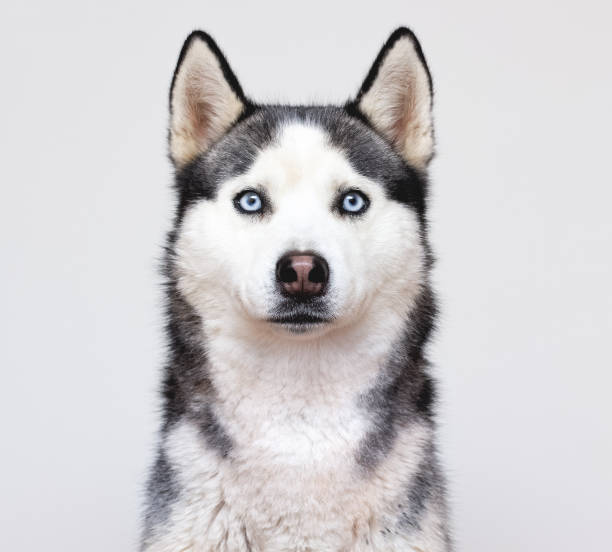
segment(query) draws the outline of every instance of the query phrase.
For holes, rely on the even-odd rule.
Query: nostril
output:
[[[313,283],[319,283],[323,284],[328,281],[329,271],[326,261],[323,259],[318,257],[314,257],[313,262],[313,268],[309,271],[308,277],[309,281]]]
[[[277,270],[277,277],[280,282],[285,283],[290,283],[294,282],[298,280],[298,276],[292,265],[292,257],[285,257],[278,263]]]

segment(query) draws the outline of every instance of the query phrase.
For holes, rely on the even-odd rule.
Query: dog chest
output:
[[[265,430],[251,437],[250,448],[242,449],[237,446],[228,458],[223,458],[216,452],[207,447],[198,428],[190,423],[185,422],[178,425],[166,439],[166,451],[176,471],[181,491],[172,509],[173,534],[182,525],[190,538],[198,541],[201,550],[213,549],[215,539],[223,539],[234,543],[232,550],[373,550],[372,544],[383,537],[386,523],[397,514],[394,509],[404,479],[418,462],[420,451],[412,446],[420,440],[412,438],[408,446],[390,454],[376,472],[367,474],[356,464],[353,447],[347,434],[332,436],[329,432],[317,434],[305,432],[302,437],[291,442],[288,427],[283,431],[270,427],[279,438],[273,443]]]

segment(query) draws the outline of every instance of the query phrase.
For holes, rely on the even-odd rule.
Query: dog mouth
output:
[[[269,318],[268,321],[277,324],[289,325],[320,324],[331,322],[330,318],[309,314],[300,314],[296,313],[296,314],[281,316],[274,316]]]
[[[299,307],[292,305],[283,304],[278,306],[268,319],[268,322],[282,327],[294,333],[304,333],[327,324],[331,323],[333,319],[322,305],[303,305]]]

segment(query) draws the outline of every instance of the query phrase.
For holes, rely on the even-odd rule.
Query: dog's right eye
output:
[[[236,195],[234,199],[234,205],[239,212],[249,214],[254,214],[261,213],[264,206],[264,202],[262,196],[257,192],[253,190],[245,190]]]

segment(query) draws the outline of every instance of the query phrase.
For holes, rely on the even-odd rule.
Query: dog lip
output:
[[[331,322],[331,318],[329,318],[303,313],[295,314],[270,317],[268,320],[273,323],[282,324],[300,325],[313,324],[321,324]]]

